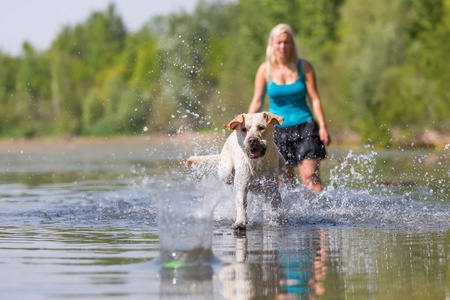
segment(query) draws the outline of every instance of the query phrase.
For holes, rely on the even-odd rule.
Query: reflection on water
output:
[[[77,298],[75,299],[119,296],[132,293],[136,295],[148,295],[155,294],[158,287],[157,279],[149,274],[134,272],[129,266],[141,263],[156,255],[158,244],[158,238],[154,229],[142,228],[121,228],[94,226],[87,228],[62,227],[60,223],[59,226],[36,226],[24,225],[5,227],[0,227],[0,293],[1,299],[48,299]]]
[[[345,291],[348,295],[359,298],[369,294],[376,299],[447,299],[449,295],[448,270],[450,250],[449,243],[449,232],[444,233],[438,232],[406,232],[402,230],[379,230],[371,228],[353,228],[347,232],[330,231],[330,236],[335,240],[330,242],[330,270],[328,291],[332,293],[341,290],[343,285],[347,287]]]
[[[203,265],[197,266],[189,266],[177,269],[162,268],[160,272],[160,279],[161,281],[159,295],[160,299],[213,299],[216,292],[214,289],[214,270],[213,266]]]
[[[190,144],[172,140],[164,144],[148,141],[144,144],[120,143],[71,145],[67,144],[28,148],[16,146],[0,150],[0,299],[112,299],[365,299],[369,294],[371,299],[450,299],[449,273],[450,269],[449,162],[448,151],[395,151],[376,153],[371,150],[360,152],[331,152],[322,169],[326,190],[318,198],[301,188],[282,191],[283,199],[282,209],[288,224],[278,227],[266,226],[264,222],[264,206],[258,197],[249,197],[249,230],[245,233],[237,233],[230,229],[235,214],[232,190],[221,183],[210,170],[182,168],[184,153],[196,153]],[[181,250],[190,255],[201,253],[201,263],[188,264],[189,259],[171,255]],[[166,215],[158,214],[158,203],[164,205]],[[159,226],[157,215],[164,219]],[[161,253],[169,254],[169,258],[162,257]]]
[[[307,297],[311,299],[325,294],[325,288],[323,284],[328,268],[325,264],[328,258],[328,242],[326,232],[321,228],[313,228],[305,227],[300,233],[298,229],[277,229],[271,228],[258,230],[245,233],[232,233],[232,238],[222,235],[222,243],[227,244],[226,240],[234,244],[233,251],[221,253],[226,258],[228,254],[235,257],[228,257],[234,262],[222,268],[218,275],[223,285],[222,295],[227,299],[259,299],[269,296],[279,299],[303,299]]]

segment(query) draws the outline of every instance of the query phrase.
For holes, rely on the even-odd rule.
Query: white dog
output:
[[[247,193],[250,191],[264,194],[266,199],[276,211],[281,201],[281,197],[278,190],[279,185],[277,177],[285,171],[285,160],[279,152],[274,142],[273,133],[273,128],[275,124],[282,125],[283,118],[264,111],[263,113],[247,114],[240,114],[225,127],[229,130],[234,130],[225,143],[220,155],[198,156],[192,156],[187,159],[186,166],[192,163],[197,164],[201,162],[218,161],[218,174],[219,178],[229,184],[234,184],[235,194],[235,201],[237,214],[236,221],[233,225],[233,229],[245,230],[247,222],[247,216],[246,212],[247,204]]]

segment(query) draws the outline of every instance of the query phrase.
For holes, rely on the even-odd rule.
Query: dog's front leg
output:
[[[248,186],[243,184],[236,184],[236,180],[235,182],[235,195],[236,217],[236,221],[233,225],[233,229],[240,230],[244,230],[246,229],[247,219],[247,215],[246,211],[247,207],[247,200]]]
[[[221,160],[219,163],[218,168],[218,177],[227,184],[232,184],[234,181],[234,176],[235,172],[232,164],[229,162],[225,160]]]

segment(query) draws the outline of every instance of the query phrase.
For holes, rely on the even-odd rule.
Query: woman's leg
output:
[[[322,186],[319,174],[319,159],[304,159],[298,165],[300,176],[303,182],[308,189],[312,189],[316,191],[318,193],[322,191]]]
[[[286,169],[284,173],[280,176],[280,185],[287,184],[289,188],[290,187],[293,187],[296,183],[296,178],[294,165],[288,164],[286,164]]]

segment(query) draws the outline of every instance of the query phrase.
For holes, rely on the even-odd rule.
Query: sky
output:
[[[139,30],[152,16],[163,15],[173,12],[193,12],[198,0],[0,0],[0,52],[12,56],[19,56],[22,52],[22,45],[26,40],[39,52],[50,48],[52,42],[65,25],[74,25],[86,21],[93,11],[105,11],[110,3],[114,3],[118,14],[122,19],[128,31],[133,32]]]

